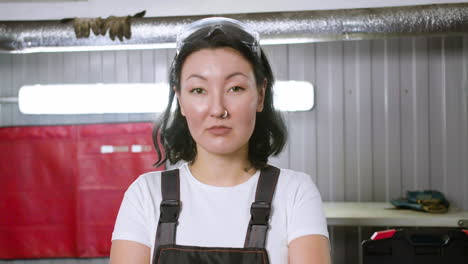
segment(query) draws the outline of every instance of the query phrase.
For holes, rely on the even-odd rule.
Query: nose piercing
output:
[[[229,114],[227,110],[225,110],[223,114],[224,115],[219,116],[222,118],[224,118],[228,117]]]

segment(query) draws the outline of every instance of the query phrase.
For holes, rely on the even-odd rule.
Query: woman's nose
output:
[[[219,118],[224,114],[227,109],[226,108],[223,96],[220,94],[216,95],[215,94],[212,98],[210,108],[210,114],[212,117]]]

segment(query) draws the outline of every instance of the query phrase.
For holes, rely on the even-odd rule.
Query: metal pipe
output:
[[[372,39],[406,36],[463,34],[468,32],[468,3],[449,4],[399,7],[312,11],[263,13],[222,15],[240,20],[257,29],[261,36],[262,44],[288,43],[351,40]],[[107,36],[96,36],[91,33],[89,38],[77,39],[75,35],[72,22],[50,21],[0,21],[0,52],[24,52],[80,50],[121,49],[139,49],[161,47],[173,47],[176,37],[176,33],[186,24],[206,16],[190,16],[186,17],[168,17],[132,18],[132,39],[121,41],[117,40],[113,41]]]

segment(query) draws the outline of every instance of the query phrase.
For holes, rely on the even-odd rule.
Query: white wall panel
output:
[[[393,197],[401,196],[400,150],[400,124],[399,57],[398,58],[399,50],[398,39],[391,39],[374,41],[372,48],[373,55],[372,78],[372,87],[373,99],[372,103],[373,123],[373,134],[374,168],[373,172],[374,184],[373,188],[374,194],[374,199],[378,201],[387,201]]]
[[[412,102],[412,116],[414,124],[412,134],[413,141],[412,144],[413,162],[410,166],[414,166],[414,173],[412,174],[403,175],[404,178],[409,178],[414,177],[414,185],[410,187],[416,190],[427,189],[429,188],[429,143],[429,100],[428,79],[429,73],[427,65],[428,61],[427,41],[422,38],[413,38],[412,53],[412,63],[413,73],[412,81],[413,87],[411,95],[412,97],[411,104]],[[410,186],[408,186],[405,190],[409,190]]]
[[[316,149],[317,141],[316,113],[315,109],[311,111],[291,113],[289,115],[290,119],[289,134],[291,154],[292,157],[290,167],[293,169],[306,172],[311,175],[314,182],[317,182],[317,147]],[[316,69],[315,64],[316,58],[314,45],[301,44],[296,46],[290,46],[288,60],[288,65],[294,65],[294,67],[289,67],[289,79],[294,80],[302,80],[311,82],[316,90],[315,76]]]
[[[116,59],[116,51],[104,51],[106,52],[102,52],[102,82],[105,83],[115,83],[116,75],[116,70],[117,66]],[[120,115],[118,114],[109,114],[108,117],[113,119],[117,119],[118,120]],[[121,67],[120,63],[118,67]],[[122,118],[125,117],[124,115]]]
[[[115,75],[113,76],[113,80],[109,80],[118,83],[128,83],[129,81],[129,52],[127,51],[115,51],[114,56],[115,56],[114,65],[114,71]],[[130,121],[128,115],[129,114],[115,114],[113,118],[114,118],[115,122],[126,122]]]
[[[447,168],[446,145],[446,91],[445,52],[444,46],[445,40],[440,38],[433,38],[429,40],[430,53],[429,51],[429,70],[430,74],[429,79],[429,107],[430,125],[429,129],[430,135],[430,172],[431,176],[430,181],[430,186],[433,186],[444,192],[447,192],[446,183]]]
[[[468,173],[468,162],[466,162],[468,159],[468,96],[468,38],[466,35],[463,39],[463,46],[462,77],[463,82],[462,85],[462,95],[460,99],[461,101],[462,122],[461,137],[460,142],[463,147],[462,157],[461,155],[462,171],[460,176],[462,186],[465,186],[465,190],[468,185],[468,177],[466,176]],[[468,208],[468,191],[462,191],[464,196],[461,202],[463,208]]]
[[[38,78],[39,60],[39,56],[22,56],[20,61],[21,65],[21,75],[18,79],[16,84],[13,84],[13,87],[24,85],[33,85]],[[30,124],[34,121],[34,117],[29,115],[27,116],[21,115],[18,111],[18,125],[26,125]]]
[[[103,81],[103,70],[102,72],[103,67],[102,62],[103,64],[103,58],[102,53],[92,52],[88,52],[88,60],[89,58],[88,70],[89,82],[92,83],[102,83]],[[104,115],[89,115],[88,118],[88,122],[93,123],[100,123],[105,121],[106,119]]]
[[[76,69],[75,74],[75,82],[71,81],[65,83],[76,83],[80,84],[85,83],[90,83],[90,79],[89,68],[90,70],[89,61],[89,52],[77,52],[79,53],[74,53],[68,57],[66,56],[67,59],[65,63],[67,65],[72,64],[72,67]],[[84,120],[88,120],[89,117],[86,117],[78,115],[74,115],[64,119],[67,121],[77,123],[83,122]],[[88,122],[92,122],[90,119]]]
[[[272,46],[264,46],[264,52],[266,53],[272,68],[273,73],[274,72],[276,81],[281,80],[289,80],[288,72],[289,73],[288,57],[289,51],[287,45],[274,45]],[[270,159],[271,164],[281,167],[290,167],[290,161],[291,157],[290,153],[290,142],[288,141],[284,148],[282,153],[277,156]],[[285,122],[288,127],[290,123],[290,113],[284,112],[283,111],[282,115]]]
[[[370,41],[365,41],[361,42],[346,42],[344,48],[345,57],[344,61],[345,123],[345,169],[344,171],[346,188],[344,188],[345,201],[369,201],[373,199],[370,191],[372,187],[372,144],[371,137],[372,133],[371,126],[371,78],[370,71],[371,67],[370,46]]]
[[[22,59],[21,58],[17,56],[13,56],[12,59],[12,79],[10,91],[9,94],[14,95],[16,91],[15,92],[15,87],[17,87],[21,84],[22,71],[24,68],[22,64],[21,63]],[[16,122],[16,120],[20,120],[20,115],[21,115],[17,107],[14,107],[14,105],[9,105],[10,107],[10,113],[11,117],[10,117],[12,122]]]
[[[445,177],[446,181],[447,197],[452,201],[454,206],[462,206],[461,202],[467,187],[460,184],[460,176],[463,175],[461,169],[462,163],[467,162],[461,160],[463,148],[461,144],[462,132],[462,106],[460,98],[463,98],[462,79],[463,74],[462,71],[462,58],[459,51],[462,51],[462,38],[456,37],[449,39],[445,39],[444,51],[446,64],[445,70],[446,82],[446,125],[445,129],[446,139],[446,173]],[[465,171],[465,178],[468,174]],[[466,133],[464,137],[468,136]]]
[[[317,183],[325,200],[343,200],[344,196],[344,130],[344,117],[343,76],[343,42],[335,42],[333,43],[321,43],[317,44],[317,67],[316,94],[317,128],[318,177]]]
[[[329,80],[330,82],[327,88],[331,90],[328,96],[328,108],[330,120],[330,124],[329,131],[330,135],[329,139],[330,145],[329,144],[330,152],[329,160],[330,168],[330,192],[332,201],[340,201],[344,200],[345,176],[344,168],[345,154],[344,136],[345,136],[344,124],[345,120],[344,115],[344,82],[343,59],[343,48],[344,42],[333,42],[329,44],[329,62],[328,66],[330,71]]]
[[[105,51],[101,53],[102,63],[101,71],[102,75],[102,82],[105,83],[113,83],[115,82],[116,74],[116,51]],[[150,63],[149,66],[153,66]]]
[[[359,46],[359,42],[346,42],[344,45],[344,79],[346,80],[344,84],[344,92],[345,102],[344,100],[345,116],[344,120],[345,124],[344,139],[345,144],[344,148],[345,152],[345,161],[344,166],[345,184],[344,194],[345,200],[359,200],[360,188],[360,176],[358,172],[359,164],[358,162],[360,153],[360,124],[361,118],[358,109],[359,100],[360,76],[359,75],[361,71],[360,59],[358,50]]]
[[[331,116],[329,108],[331,95],[330,94],[332,90],[329,88],[331,69],[329,59],[329,50],[328,43],[317,43],[317,65],[321,65],[316,70],[316,101],[317,103],[314,110],[317,114],[316,124],[317,128],[317,145],[316,145],[318,157],[317,158],[317,171],[318,175],[316,184],[319,189],[324,200],[331,200],[331,167],[330,158],[332,153],[329,147],[332,145],[330,132],[331,122]]]
[[[361,70],[355,75],[359,77],[359,81],[356,85],[356,120],[358,132],[356,131],[358,142],[356,146],[357,165],[358,189],[356,190],[358,197],[357,201],[372,201],[372,171],[373,167],[372,162],[372,135],[372,87],[371,64],[370,41],[364,41],[359,43],[356,67]],[[355,121],[349,120],[347,123],[352,123]]]
[[[141,58],[140,62],[138,62],[142,65],[141,69],[141,73],[140,82],[143,83],[154,83],[155,81],[155,70],[156,68],[154,64],[155,62],[154,54],[155,54],[154,50],[142,50],[140,54]],[[144,119],[144,118],[149,115],[145,114],[138,114],[139,119]],[[162,52],[161,55],[164,55],[164,52]],[[165,81],[168,78],[164,78]],[[160,61],[165,61],[161,59]]]
[[[115,82],[120,83],[125,83],[129,82],[129,56],[128,58],[129,51],[115,51],[115,59],[114,64],[115,70],[115,74],[114,78]],[[159,62],[154,62],[157,63]]]
[[[401,39],[400,44],[402,50],[400,54],[401,94],[401,134],[402,138],[401,143],[402,148],[401,153],[401,163],[402,187],[403,191],[429,188],[429,179],[428,175],[429,157],[428,144],[429,138],[428,115],[428,81],[427,48],[426,40],[415,38],[409,39]]]
[[[371,59],[372,91],[372,128],[373,132],[372,136],[373,168],[372,174],[373,178],[373,184],[372,188],[373,194],[373,200],[378,201],[383,201],[387,199],[387,187],[389,184],[387,180],[386,166],[388,158],[387,150],[388,134],[388,122],[386,112],[386,91],[388,90],[384,82],[386,78],[385,58],[386,53],[385,46],[385,40],[377,40],[371,42]]]
[[[386,133],[386,149],[387,157],[385,169],[385,174],[387,185],[387,199],[398,197],[402,194],[401,189],[402,176],[401,175],[401,145],[400,102],[400,93],[399,50],[399,44],[398,39],[390,39],[385,41],[385,46],[386,50],[385,55],[385,69],[386,71],[384,83],[385,89],[385,116],[387,132]]]
[[[9,91],[13,89],[11,81],[12,75],[12,55],[2,54],[4,55],[0,55],[0,96],[4,97],[13,96],[17,95]],[[0,104],[0,124],[7,124],[12,122],[6,119],[11,116],[10,111],[11,105],[5,104]]]

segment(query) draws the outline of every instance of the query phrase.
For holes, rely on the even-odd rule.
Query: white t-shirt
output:
[[[256,172],[250,179],[243,183],[232,187],[217,187],[205,184],[193,177],[186,162],[180,168],[180,199],[182,203],[182,207],[176,234],[176,245],[215,247],[243,247],[250,217],[250,207],[254,199],[260,171]],[[266,246],[271,264],[288,264],[288,244],[294,239],[304,235],[317,234],[328,237],[328,231],[320,195],[310,176],[304,173],[285,169],[281,170],[272,203],[272,209],[270,217],[270,226],[267,236]],[[160,213],[159,208],[162,197],[160,185],[160,172],[151,172],[142,175],[133,183],[126,192],[118,214],[111,240],[128,240],[138,242],[150,247],[153,255],[154,240]]]

